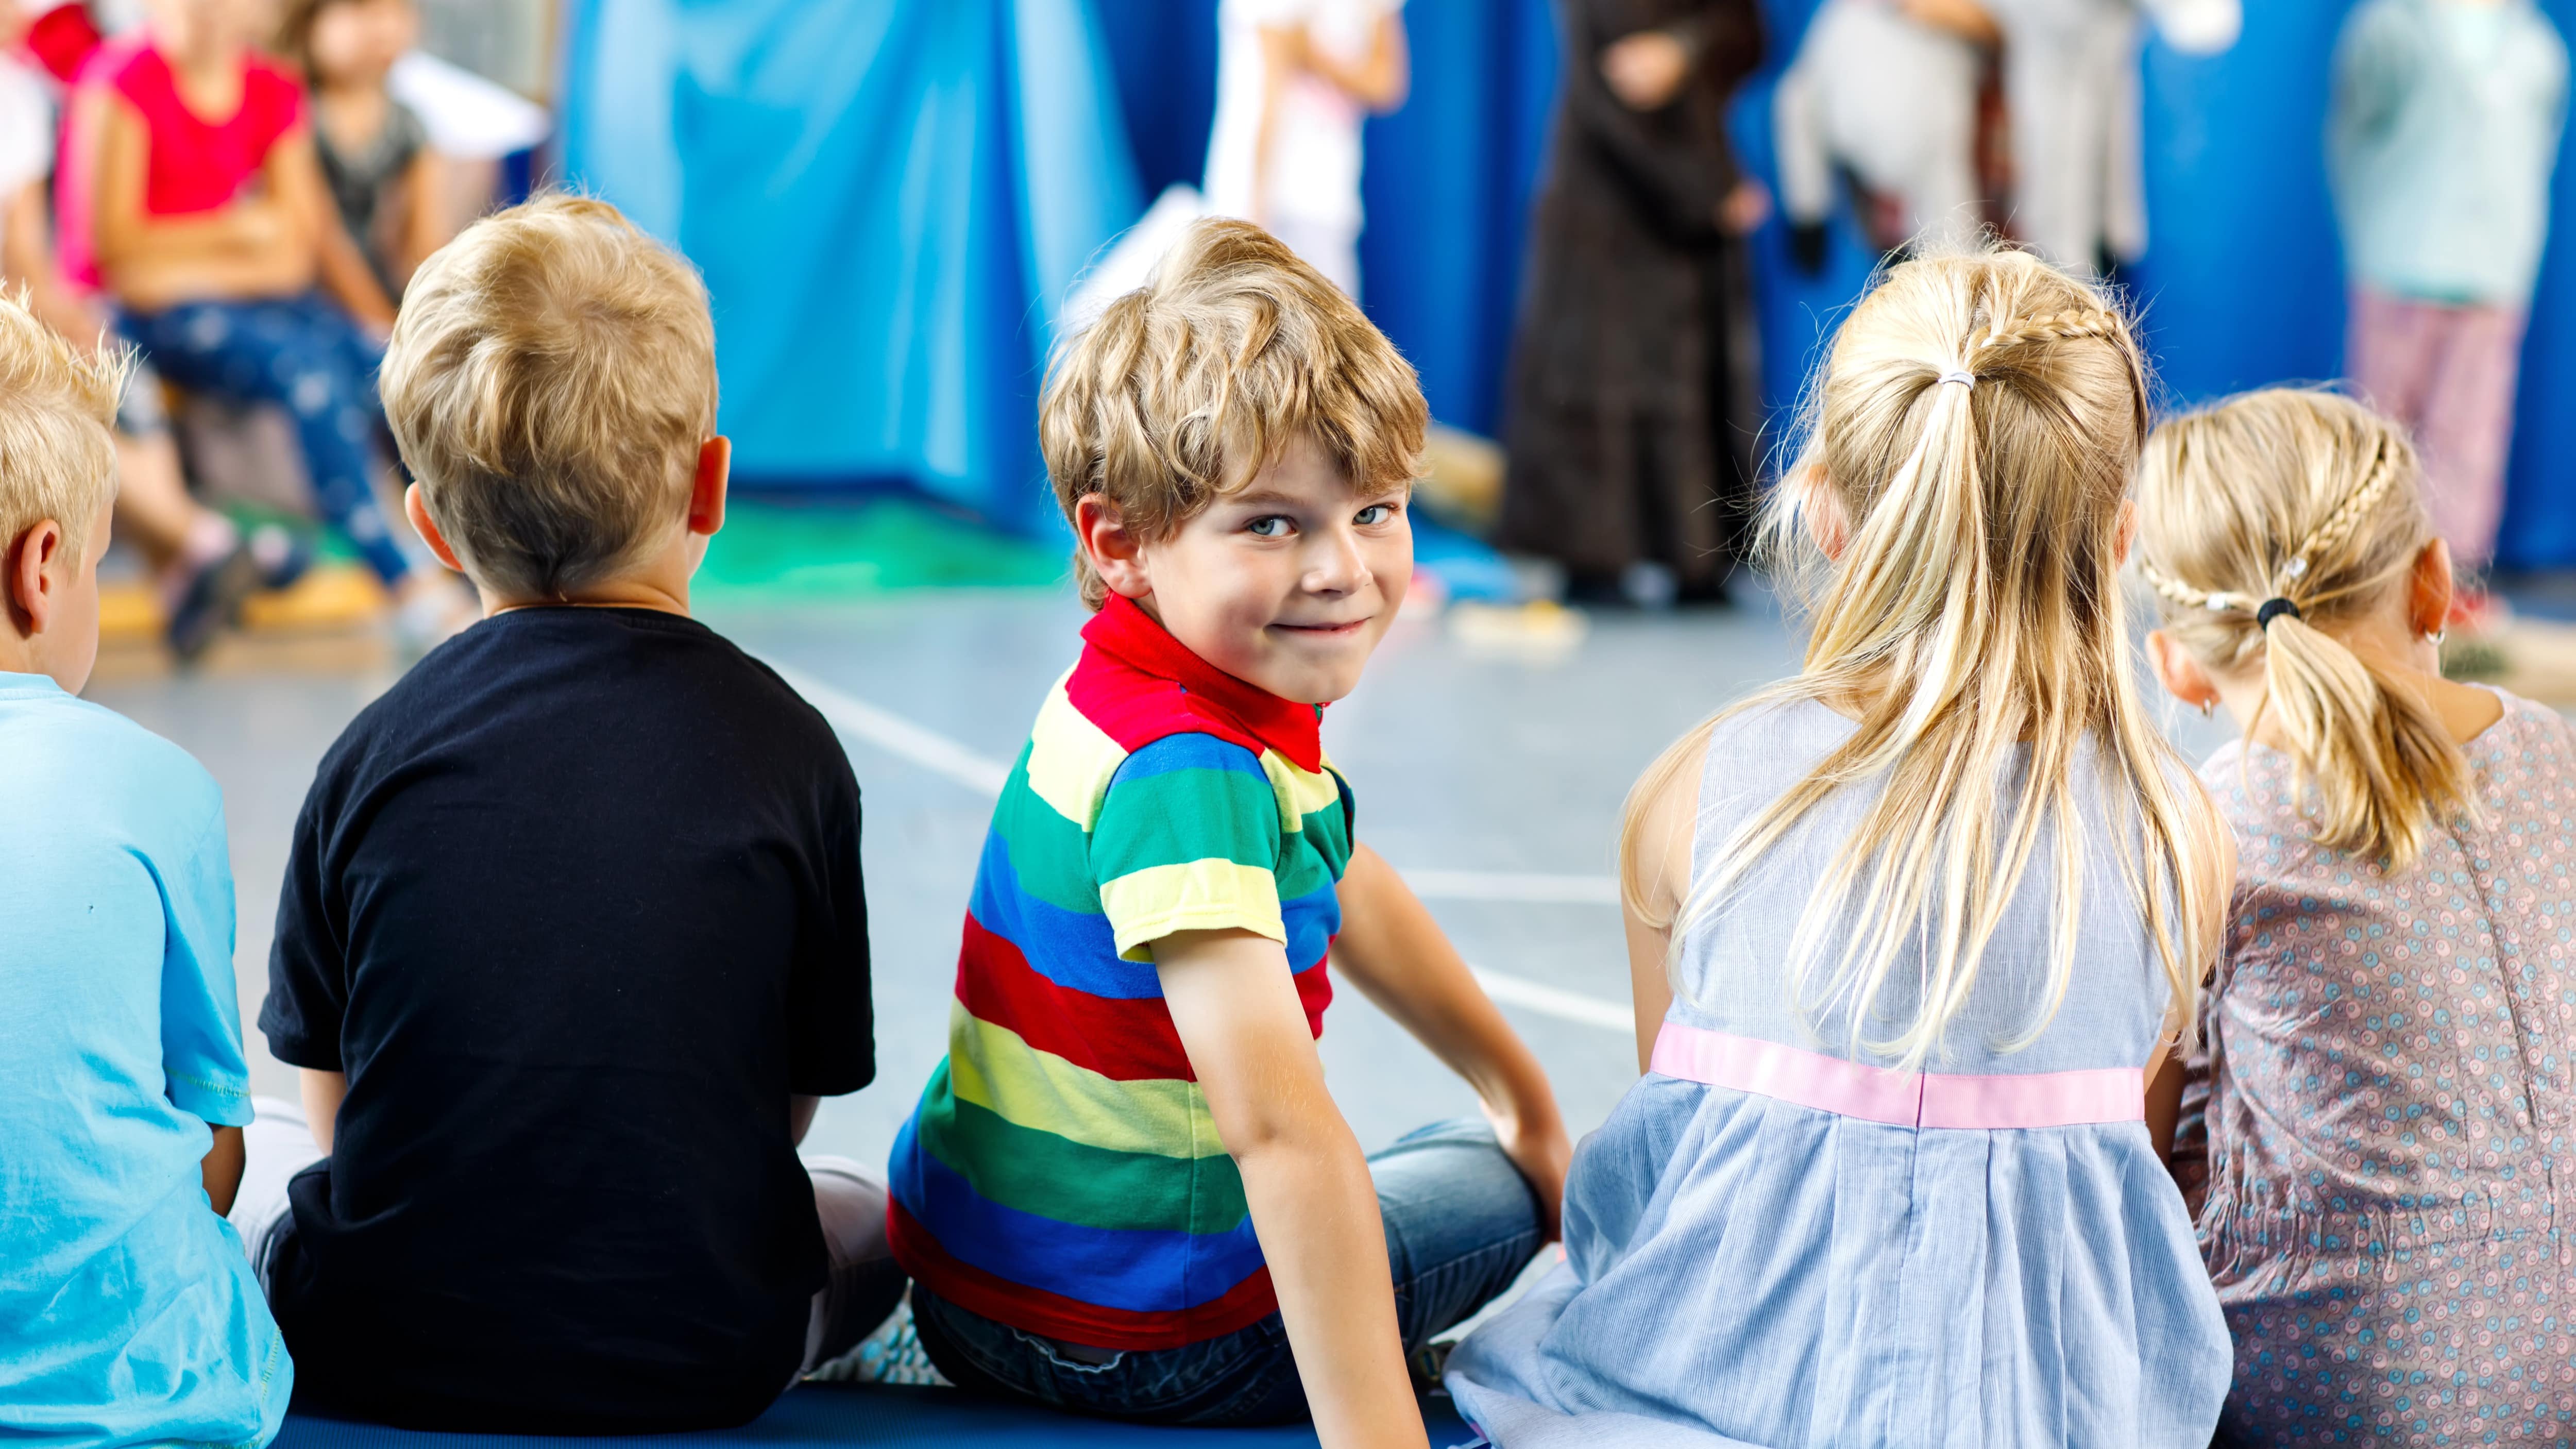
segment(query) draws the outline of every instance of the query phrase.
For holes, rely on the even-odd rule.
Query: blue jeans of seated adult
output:
[[[388,585],[403,579],[411,566],[395,542],[373,490],[371,444],[383,416],[372,379],[381,357],[348,317],[318,293],[290,298],[185,302],[155,313],[125,312],[118,317],[120,330],[166,378],[184,388],[238,403],[282,404],[294,424],[321,515],[343,533]]]
[[[1063,1409],[1147,1422],[1207,1426],[1247,1426],[1302,1422],[1310,1415],[1281,1318],[1276,1314],[1235,1333],[1173,1349],[1123,1352],[1086,1349],[1032,1335],[966,1311],[915,1283],[912,1303],[921,1344],[942,1373],[963,1389]],[[1482,1122],[1463,1118],[1419,1129],[1370,1159],[1388,1246],[1400,1333],[1408,1358],[1441,1332],[1470,1316],[1511,1284],[1541,1246],[1538,1200]]]

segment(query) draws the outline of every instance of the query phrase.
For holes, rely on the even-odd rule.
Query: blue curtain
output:
[[[2345,286],[2323,172],[2321,141],[2330,46],[2353,0],[2249,0],[2242,40],[2220,57],[2185,57],[2151,41],[2144,61],[2151,252],[2124,280],[2145,312],[2169,405],[2184,405],[2271,382],[2332,380],[2341,370]],[[1536,183],[1560,56],[1548,0],[1411,0],[1405,15],[1414,44],[1415,92],[1404,109],[1369,126],[1362,292],[1369,312],[1420,367],[1436,416],[1480,432],[1498,429],[1528,201]],[[2576,166],[2559,168],[2555,229],[2526,351],[2502,562],[2527,567],[2576,564],[2576,474],[2555,462],[2576,452]],[[1214,0],[1098,0],[1112,42],[1140,170],[1152,183],[1196,178],[1212,102],[1203,86],[1214,70]],[[1754,239],[1768,396],[1784,420],[1839,316],[1865,285],[1871,260],[1842,225],[1824,273],[1811,279],[1792,270],[1776,223]],[[1771,179],[1770,81],[1792,53],[1817,0],[1765,0],[1772,44],[1769,66],[1739,97],[1733,118],[1739,150],[1755,173]],[[2561,29],[2576,35],[2576,0],[2542,0]]]
[[[565,90],[567,170],[682,246],[706,272],[718,309],[726,411],[746,478],[825,485],[903,479],[1017,529],[1050,526],[1030,429],[1050,307],[1082,263],[1165,184],[1198,180],[1214,105],[1215,0],[576,0]],[[2350,0],[2248,0],[2244,38],[2221,57],[2185,58],[2152,43],[2145,58],[2151,253],[2125,277],[2146,317],[2170,404],[2186,404],[2269,382],[2332,379],[2341,369],[2344,290],[2320,157],[2327,57]],[[1476,431],[1498,432],[1530,199],[1538,180],[1559,59],[1550,0],[1410,0],[1414,94],[1367,130],[1363,304],[1419,368],[1436,416]],[[2555,232],[2527,346],[2502,560],[2519,566],[2576,565],[2576,475],[2554,463],[2576,449],[2576,167],[2560,167]],[[1776,223],[1754,239],[1768,396],[1782,410],[1795,399],[1832,324],[1865,283],[1869,261],[1845,226],[1820,277],[1794,273]],[[1769,78],[1793,50],[1816,0],[1764,0],[1773,42],[1770,69],[1738,98],[1735,135],[1748,165],[1770,176]],[[2576,31],[2576,0],[2543,0],[2562,30]]]
[[[736,440],[738,473],[757,485],[841,487],[890,481],[921,488],[1015,530],[1046,528],[1054,517],[1030,427],[1054,306],[1089,257],[1141,209],[1114,88],[1088,5],[1070,0],[578,0],[565,76],[564,140],[566,177],[610,199],[690,256],[706,275],[716,314],[724,428]]]

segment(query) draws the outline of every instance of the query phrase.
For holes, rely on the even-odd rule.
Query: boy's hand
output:
[[[1501,1148],[1528,1182],[1540,1203],[1543,1242],[1560,1239],[1562,1199],[1573,1147],[1561,1121],[1553,1116],[1540,1123],[1526,1123],[1489,1107],[1485,1109]]]

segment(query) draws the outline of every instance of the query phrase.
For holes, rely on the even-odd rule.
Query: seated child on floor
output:
[[[313,96],[313,146],[340,221],[388,295],[398,299],[419,262],[448,239],[446,160],[431,147],[422,118],[389,91],[388,78],[396,62],[418,42],[420,22],[413,0],[291,0],[280,27],[277,51],[298,65]]]
[[[949,1048],[893,1152],[894,1230],[923,1346],[944,1374],[969,1390],[1136,1420],[1216,1426],[1314,1420],[1326,1445],[1425,1444],[1405,1358],[1508,1286],[1551,1232],[1567,1144],[1546,1079],[1393,868],[1352,838],[1352,793],[1320,745],[1321,707],[1348,694],[1399,608],[1412,569],[1408,508],[1427,416],[1412,370],[1341,292],[1267,233],[1239,221],[1193,227],[1144,289],[1119,298],[1058,358],[1041,407],[1043,446],[1090,607],[1080,659],[1048,695],[996,809],[964,928]],[[1326,957],[1478,1089],[1490,1122],[1442,1122],[1367,1160],[1325,1088],[1315,1041],[1329,998]]]
[[[1813,631],[1804,670],[1684,736],[1636,786],[1622,844],[1642,1078],[1579,1152],[1566,1188],[1567,1263],[1459,1345],[1447,1369],[1462,1411],[1498,1445],[2207,1445],[2230,1374],[2229,1341],[2180,1197],[2162,1169],[2146,1084],[2194,1014],[2200,979],[2217,948],[2228,870],[2224,825],[2137,698],[2118,584],[2149,397],[2132,328],[2096,288],[2020,252],[1935,256],[1896,266],[1844,321],[1822,372],[1807,450],[1771,505],[1774,543],[1812,537]]]
[[[102,286],[116,300],[118,327],[167,379],[184,388],[234,402],[279,404],[292,420],[320,511],[343,532],[404,604],[402,627],[415,641],[435,641],[463,607],[462,592],[432,569],[416,569],[399,546],[374,494],[375,440],[384,416],[370,380],[379,349],[359,328],[389,325],[393,308],[339,221],[317,163],[301,85],[294,75],[253,51],[249,9],[237,0],[152,0],[140,39],[112,41],[88,62],[74,96],[58,210],[64,266],[76,282]]]
[[[139,363],[127,372],[116,420],[117,536],[142,554],[155,573],[170,643],[183,660],[197,656],[235,618],[251,592],[291,582],[308,558],[284,530],[271,524],[246,537],[228,519],[191,498],[181,475],[177,448],[161,406],[161,383],[147,365]],[[96,297],[65,279],[55,255],[50,184],[59,148],[54,78],[14,48],[26,39],[29,16],[17,4],[0,4],[0,136],[0,280],[24,291],[28,309],[81,349],[93,349],[112,334],[111,318]]]
[[[2226,1442],[2287,1442],[2328,1429],[2353,1442],[2540,1442],[2567,1434],[2563,1377],[2576,1351],[2576,1288],[2563,1268],[2552,1196],[2553,1134],[2572,1106],[2567,924],[2576,918],[2576,731],[2553,709],[2441,676],[2440,641],[2455,592],[2448,551],[2427,505],[2419,456],[2397,426],[2349,399],[2321,392],[2267,389],[2164,424],[2149,442],[2142,477],[2141,571],[2160,594],[2163,627],[2149,641],[2166,688],[2189,705],[2224,708],[2241,730],[2200,772],[2234,829],[2239,852],[2230,928],[2205,1015],[2202,1246],[2235,1342],[2236,1371],[2222,1424]],[[2512,1283],[2519,1331],[2492,1332],[2500,1285]]]
[[[729,444],[716,434],[717,383],[708,300],[695,272],[604,203],[554,195],[487,218],[430,259],[414,280],[389,348],[383,382],[396,435],[417,479],[407,498],[413,526],[482,590],[487,616],[431,653],[354,721],[323,760],[294,830],[260,1024],[277,1059],[298,1068],[319,1162],[294,1175],[283,1198],[237,1214],[300,1372],[299,1403],[410,1427],[545,1433],[648,1432],[731,1426],[760,1414],[806,1367],[852,1346],[893,1308],[903,1286],[884,1244],[884,1190],[845,1162],[800,1163],[796,1151],[821,1097],[858,1091],[874,1074],[858,788],[833,731],[778,677],[688,614],[690,578],[724,516]]]
[[[0,298],[0,1023],[0,1389],[0,1439],[70,1449],[175,1443],[263,1446],[279,1431],[294,1371],[235,1235],[222,1220],[242,1173],[241,1127],[251,1116],[232,965],[234,904],[220,792],[186,753],[115,714],[78,699],[98,652],[98,564],[107,546],[115,476],[109,427],[121,379],[112,358],[83,357],[14,302]]]

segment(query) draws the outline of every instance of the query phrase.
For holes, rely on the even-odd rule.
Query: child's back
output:
[[[239,1165],[232,1129],[251,1118],[232,967],[234,906],[220,793],[184,751],[75,695],[96,655],[96,562],[104,546],[113,454],[106,429],[117,389],[112,365],[83,364],[13,302],[0,302],[0,554],[8,569],[0,588],[0,1440],[86,1449],[145,1443],[264,1444],[279,1430],[294,1372],[237,1240],[208,1196],[230,1200]]]
[[[2229,930],[2206,1010],[2206,1198],[2200,1213],[2203,1250],[2237,1348],[2224,1430],[2231,1441],[2285,1440],[2322,1424],[2358,1440],[2564,1442],[2576,1417],[2562,1378],[2576,1351],[2576,1286],[2565,1263],[2564,1125],[2576,1114],[2570,925],[2576,918],[2576,727],[2539,704],[2440,677],[2440,637],[2452,594],[2447,554],[2424,503],[2420,460],[2400,427],[2342,396],[2273,388],[2166,422],[2145,455],[2141,562],[2164,599],[2155,648],[2168,687],[2192,704],[2224,703],[2245,734],[2213,754],[2201,771],[2240,847]]]
[[[821,1184],[795,1152],[815,1098],[857,1090],[874,1074],[856,782],[829,725],[771,672],[685,613],[688,573],[720,519],[725,445],[716,439],[712,328],[695,274],[602,203],[549,197],[487,219],[425,265],[405,305],[384,376],[425,540],[471,569],[491,614],[428,656],[352,724],[322,763],[300,816],[280,903],[263,1030],[314,1100],[325,1161],[298,1175],[253,1242],[310,1402],[411,1427],[538,1432],[676,1431],[746,1422],[784,1391],[835,1326]],[[883,1236],[879,1196],[855,1229]]]
[[[1548,1409],[1667,1418],[1674,1409],[1760,1445],[1913,1443],[1931,1425],[1974,1427],[1978,1444],[2175,1442],[2175,1421],[2203,1422],[2228,1381],[2223,1334],[2184,1210],[2142,1125],[2143,1077],[2172,997],[2110,850],[2120,812],[2097,775],[2079,787],[2075,828],[2088,847],[2076,978],[2035,1043],[2004,1051],[2048,1006],[2054,840],[2044,836],[1968,999],[1915,1079],[1888,1056],[1850,1048],[1847,1013],[1811,1018],[1784,987],[1802,909],[1815,880],[1858,826],[1870,793],[1846,789],[1813,810],[1743,878],[1727,904],[1686,928],[1672,969],[1676,1001],[1657,1038],[1651,1072],[1580,1151],[1563,1218],[1572,1275],[1555,1278],[1454,1358],[1482,1427],[1504,1445],[1566,1443],[1547,1434]],[[1693,850],[1703,871],[1731,837],[1855,732],[1853,722],[1811,701],[1732,716],[1709,739]],[[1881,1002],[1901,1022],[1914,1003],[1894,992]],[[1668,1426],[1621,1423],[1628,1435],[1673,1434]],[[1922,963],[1907,956],[1890,980],[1908,982]]]
[[[1805,669],[1670,749],[1631,796],[1622,860],[1643,1079],[1575,1158],[1564,1217],[1569,1266],[1461,1344],[1448,1369],[1464,1410],[1504,1449],[1565,1445],[2206,1445],[2229,1375],[2226,1330],[2159,1151],[2148,1080],[2172,1034],[2190,1021],[2224,908],[2221,822],[2136,700],[2116,575],[2130,529],[2126,493],[2147,420],[2143,364],[2127,322],[2090,287],[2021,253],[1919,259],[1894,269],[1843,325],[1818,388],[1811,447],[1774,498],[1773,529],[1810,535],[1825,559]]]

